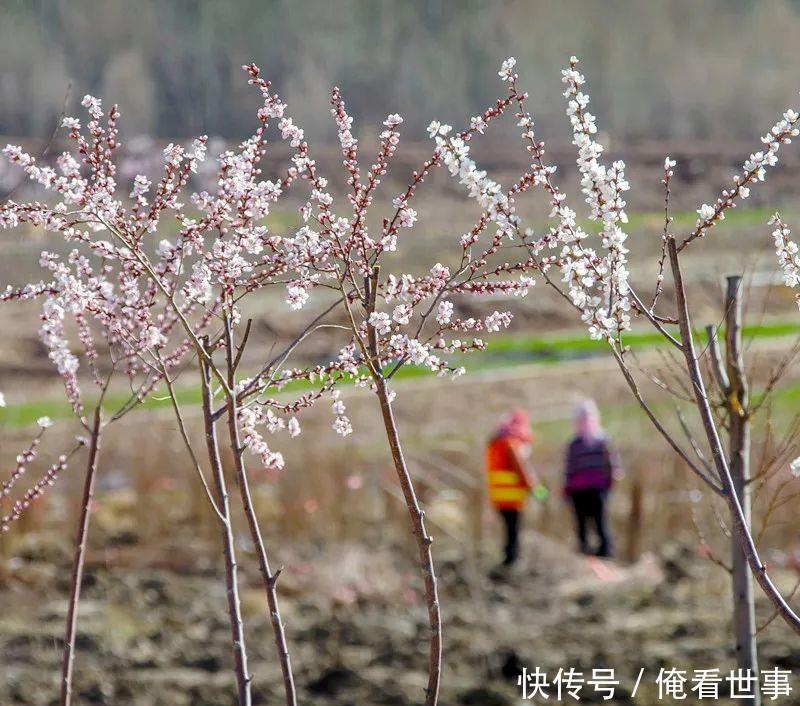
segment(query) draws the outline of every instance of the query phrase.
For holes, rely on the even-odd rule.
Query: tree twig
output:
[[[188,434],[174,388],[173,383],[169,376],[167,369],[159,352],[158,358],[171,402],[176,418],[182,439],[209,501],[217,517],[224,523],[227,521],[217,505],[190,440]]]

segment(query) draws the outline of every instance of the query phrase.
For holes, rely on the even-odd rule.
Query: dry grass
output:
[[[573,518],[560,496],[563,448],[569,438],[571,407],[583,395],[593,395],[603,408],[610,439],[620,450],[627,473],[614,492],[612,517],[622,556],[632,558],[674,539],[697,545],[699,537],[690,519],[692,506],[710,541],[725,552],[720,530],[705,503],[698,504],[699,484],[671,454],[635,405],[630,402],[611,361],[601,358],[547,365],[534,365],[477,373],[454,382],[427,378],[398,382],[397,417],[411,465],[438,544],[454,544],[476,555],[496,545],[496,526],[484,500],[483,451],[486,437],[499,416],[514,405],[531,410],[536,438],[532,463],[552,493],[548,503],[531,503],[527,522],[543,535],[571,542]],[[300,438],[283,444],[288,470],[270,475],[251,463],[259,514],[281,547],[301,541],[368,541],[375,535],[405,543],[407,519],[370,392],[350,388],[344,395],[356,432],[343,441],[331,429],[327,404],[305,417]],[[216,527],[202,490],[186,460],[176,426],[168,410],[133,414],[121,428],[112,428],[105,444],[97,501],[98,517],[109,516],[107,531],[156,544],[177,523],[194,523],[200,536],[215,537]],[[31,513],[26,526],[18,527],[6,541],[6,550],[13,552],[15,538],[31,527],[62,529],[72,525],[79,470],[75,470]],[[765,536],[765,546],[790,551],[800,523],[790,504],[778,510],[772,519],[776,529]],[[194,441],[202,444],[200,419],[188,415]],[[771,482],[760,492],[765,502],[775,485]]]

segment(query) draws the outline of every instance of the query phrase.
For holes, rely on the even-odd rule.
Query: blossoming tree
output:
[[[230,238],[222,237],[223,226],[245,211],[251,221],[262,218],[278,187],[267,181],[257,193],[245,179],[261,152],[257,134],[239,153],[228,152],[221,158],[219,194],[196,194],[195,204],[205,217],[197,221],[184,216],[179,197],[205,154],[205,138],[196,139],[189,151],[172,144],[165,149],[164,175],[154,190],[146,176],[136,176],[129,198],[134,202],[130,210],[116,185],[114,153],[119,145],[116,125],[119,114],[116,105],[104,115],[100,101],[88,96],[82,101],[91,116],[84,135],[79,121],[70,117],[63,121],[76,145],[79,160],[64,152],[58,163],[61,176],[14,146],[6,147],[5,154],[61,200],[54,206],[36,202],[27,204],[7,203],[0,211],[0,221],[6,228],[25,223],[59,234],[75,247],[65,262],[52,253],[44,253],[41,260],[53,280],[6,291],[3,300],[43,298],[42,337],[63,379],[72,409],[91,434],[87,467],[69,609],[61,703],[70,704],[77,610],[101,434],[106,422],[102,404],[115,372],[125,372],[135,393],[108,421],[117,421],[160,384],[165,384],[175,405],[184,439],[189,443],[173,386],[174,378],[195,356],[200,362],[209,457],[216,492],[212,492],[194,455],[195,467],[213,509],[220,521],[240,702],[250,703],[250,685],[236,575],[236,560],[228,496],[211,413],[212,373],[231,399],[230,386],[234,368],[231,356],[225,373],[214,362],[213,349],[221,347],[231,354],[231,322],[237,314],[233,296],[238,289],[254,292],[271,273],[285,267],[279,257],[263,258],[253,278],[243,281],[243,273],[254,268],[239,253],[259,254],[269,240],[264,229],[238,227]],[[240,484],[266,584],[269,606],[293,703],[294,691],[274,584],[250,500],[246,476],[240,475]],[[73,318],[82,356],[100,390],[91,425],[84,420],[78,373],[79,357],[71,351],[64,322],[67,317]],[[3,525],[17,518],[47,483],[52,484],[68,459],[64,457],[15,505]],[[153,252],[152,236],[166,214],[178,218],[182,226],[174,242],[163,238]],[[7,495],[36,451],[38,436],[3,489]],[[280,466],[281,458],[265,450],[261,454],[269,465]],[[244,414],[232,408],[233,432]],[[224,335],[212,338],[220,323],[227,324]],[[215,228],[220,237],[204,238]]]
[[[431,551],[432,542],[403,451],[401,435],[394,415],[392,381],[405,364],[421,366],[439,375],[457,376],[465,372],[452,356],[485,348],[484,334],[499,331],[511,322],[511,314],[497,311],[483,319],[461,318],[455,314],[454,299],[500,293],[524,296],[534,282],[526,273],[533,261],[511,263],[499,259],[502,249],[524,247],[524,239],[512,242],[515,195],[527,189],[533,177],[526,171],[507,195],[470,159],[468,141],[508,108],[512,100],[500,100],[456,135],[449,126],[433,123],[430,129],[438,144],[429,158],[413,173],[406,188],[395,198],[377,233],[371,231],[367,221],[377,192],[399,143],[402,117],[394,113],[385,119],[378,154],[364,175],[358,160],[358,142],[351,132],[352,122],[338,89],[331,93],[331,112],[335,121],[349,190],[347,215],[334,211],[334,198],[328,190],[328,182],[311,159],[300,128],[284,116],[281,129],[298,149],[292,161],[298,177],[307,182],[311,198],[300,208],[305,224],[291,240],[302,262],[287,290],[289,304],[299,310],[315,288],[333,289],[352,338],[342,349],[335,368],[359,385],[368,386],[377,398],[391,456],[409,513],[423,575],[430,630],[430,639],[426,704],[437,703],[440,682],[442,634],[437,582]],[[395,272],[382,264],[399,247],[411,247],[402,234],[415,226],[418,218],[412,202],[423,180],[440,164],[452,173],[461,174],[481,212],[473,228],[454,242],[455,269],[435,262],[425,275]],[[341,399],[335,402],[336,430],[346,435],[352,431]],[[270,86],[261,79],[257,67],[247,67],[252,81],[268,96]]]
[[[114,167],[111,157],[118,145],[117,130],[118,111],[114,105],[105,117],[98,101],[87,97],[84,101],[90,115],[86,137],[79,132],[79,124],[70,118],[65,121],[77,148],[78,160],[67,151],[58,158],[58,171],[42,165],[18,147],[9,146],[3,151],[9,160],[24,170],[27,176],[55,194],[58,204],[8,202],[0,206],[0,228],[14,228],[21,224],[59,234],[73,248],[66,257],[44,250],[39,261],[48,279],[16,288],[9,286],[0,296],[4,304],[32,300],[41,301],[40,337],[64,384],[65,394],[73,414],[87,435],[78,436],[74,448],[58,457],[57,461],[12,504],[10,512],[0,517],[0,527],[4,532],[66,471],[68,462],[84,445],[88,450],[76,538],[62,662],[61,703],[67,706],[71,701],[79,600],[91,517],[91,506],[100,460],[101,441],[106,428],[136,407],[161,380],[161,375],[140,364],[135,350],[167,335],[174,325],[175,317],[155,317],[152,298],[140,292],[129,254],[124,254],[110,243],[96,238],[102,213],[113,207],[116,188]],[[39,420],[40,431],[29,447],[17,457],[17,466],[2,485],[2,497],[14,497],[16,487],[38,455],[44,433],[53,423],[46,417]],[[131,395],[117,409],[107,410],[106,394],[118,378],[126,379]],[[183,341],[163,353],[169,367],[180,363],[189,348]],[[88,369],[89,387],[88,395],[78,374],[81,363]],[[81,176],[82,165],[89,169],[92,177]]]

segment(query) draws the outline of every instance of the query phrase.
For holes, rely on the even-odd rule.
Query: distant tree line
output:
[[[495,88],[494,66],[511,53],[516,56],[531,86],[535,117],[543,128],[563,132],[558,70],[572,53],[585,58],[598,98],[595,108],[610,132],[621,138],[736,137],[751,135],[754,125],[764,123],[800,89],[796,68],[800,53],[800,2],[796,0],[674,0],[668,3],[641,3],[630,0],[503,0],[489,3],[478,0],[209,0],[0,0],[0,133],[25,137],[47,135],[61,109],[69,83],[72,106],[88,91],[125,105],[125,131],[164,137],[183,137],[203,132],[233,139],[247,134],[253,99],[239,67],[247,61],[257,61],[289,101],[298,122],[317,140],[334,138],[323,109],[329,87],[339,85],[356,120],[356,132],[402,106],[417,106],[403,129],[421,140],[429,117],[450,120],[482,110]]]

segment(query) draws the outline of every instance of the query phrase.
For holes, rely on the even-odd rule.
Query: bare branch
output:
[[[800,618],[787,603],[768,575],[766,565],[762,562],[742,510],[713,418],[695,352],[687,302],[675,239],[671,237],[668,241],[668,251],[674,279],[678,304],[678,314],[681,337],[687,368],[695,393],[696,403],[711,451],[715,467],[722,483],[724,494],[730,508],[735,534],[746,556],[754,577],[787,624],[800,635]]]

